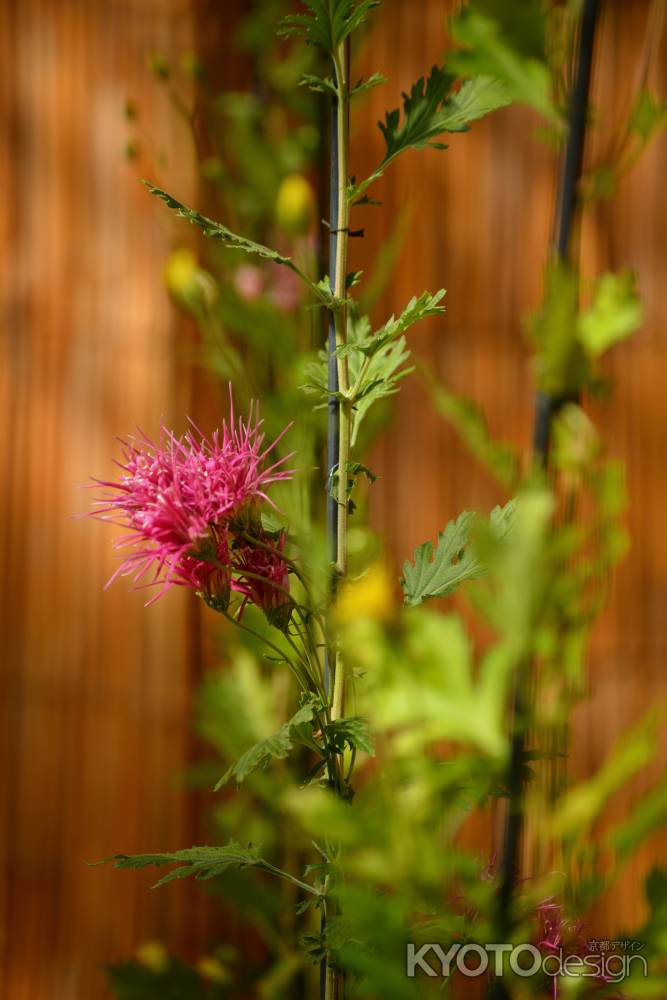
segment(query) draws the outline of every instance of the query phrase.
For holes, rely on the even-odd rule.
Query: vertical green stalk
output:
[[[337,120],[336,124],[338,152],[337,191],[337,217],[332,222],[337,232],[334,288],[333,292],[340,304],[336,309],[334,317],[336,348],[347,343],[347,327],[346,282],[349,239],[349,204],[347,194],[349,167],[349,43],[343,42],[333,57],[337,91]],[[339,400],[339,441],[338,458],[336,574],[339,579],[346,575],[348,566],[348,521],[347,472],[350,456],[351,418],[351,403],[347,397],[349,392],[349,376],[347,357],[337,357]],[[340,718],[344,712],[345,671],[343,661],[338,656],[335,670],[332,706],[332,719]]]
[[[335,257],[333,275],[333,293],[339,303],[333,315],[336,349],[347,343],[347,326],[346,283],[349,237],[349,205],[347,191],[349,168],[349,41],[344,41],[338,48],[333,58],[337,95],[335,106],[336,116],[335,132],[337,173],[336,180],[336,217],[329,221],[335,232]],[[347,397],[349,392],[349,373],[347,357],[336,357],[338,400],[338,453],[337,460],[335,573],[337,581],[346,576],[348,565],[348,521],[347,472],[350,456],[351,420],[351,404]],[[332,699],[330,716],[332,721],[344,716],[345,684],[345,664],[339,653],[332,660],[334,666]],[[324,1000],[342,1000],[344,993],[344,977],[327,962],[324,972]],[[338,788],[341,792],[344,785],[344,771],[341,758],[340,767],[336,768]]]

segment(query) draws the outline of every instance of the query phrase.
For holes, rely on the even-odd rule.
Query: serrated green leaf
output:
[[[310,722],[315,716],[317,708],[317,699],[311,696],[299,709],[274,735],[257,743],[242,755],[240,759],[228,768],[215,787],[216,792],[233,777],[239,784],[255,771],[266,766],[273,759],[284,759],[290,754],[296,741],[303,741],[299,729]]]
[[[198,226],[207,237],[218,240],[233,248],[287,267],[297,275],[317,298],[319,302],[328,308],[335,308],[338,304],[326,279],[316,283],[303,273],[293,260],[262,244],[257,243],[235,233],[222,224],[204,216],[181,203],[166,192],[147,181],[143,181],[152,195],[161,199],[171,209],[194,225]]]
[[[328,386],[328,357],[326,351],[321,350],[317,352],[316,359],[308,362],[304,367],[304,379],[300,387],[302,391],[308,394],[314,395],[319,398],[318,406],[326,405],[326,403],[330,397]]]
[[[191,877],[201,880],[213,879],[233,869],[240,870],[250,867],[255,867],[288,881],[305,891],[316,896],[320,895],[319,890],[311,885],[296,878],[288,872],[273,865],[261,856],[261,847],[251,844],[244,848],[232,839],[226,846],[198,846],[173,852],[136,855],[119,854],[109,858],[99,864],[111,862],[116,869],[142,869],[148,867],[160,867],[173,864],[177,866],[152,887],[156,888],[174,880]]]
[[[308,12],[284,17],[278,32],[284,36],[302,35],[307,43],[321,48],[331,56],[335,55],[343,41],[364,22],[369,12],[380,4],[380,0],[302,0]]]
[[[363,421],[371,407],[377,402],[396,393],[399,381],[415,369],[404,366],[410,356],[405,337],[400,335],[397,340],[386,340],[379,350],[370,357],[366,356],[365,349],[372,339],[370,320],[367,316],[357,317],[351,309],[348,318],[348,342],[343,351],[348,358],[350,384],[356,387],[353,406],[351,444],[355,444]],[[328,387],[328,359],[326,351],[319,351],[316,359],[305,366],[306,380],[300,387],[305,392],[319,397],[318,407],[325,405],[329,398],[346,399],[341,392],[330,393]]]
[[[364,80],[360,80],[355,86],[351,88],[350,97],[355,97],[387,82],[387,78],[381,73],[376,72],[368,78]]]
[[[352,443],[355,444],[363,420],[373,404],[396,393],[398,382],[414,369],[404,367],[410,355],[404,334],[414,324],[425,318],[443,313],[445,308],[439,305],[445,294],[443,289],[432,295],[426,292],[417,298],[413,297],[399,318],[392,316],[379,331],[372,333],[368,317],[351,317],[347,344],[337,350],[337,354],[348,357],[350,381],[354,408],[353,413]]]
[[[330,309],[336,308],[340,303],[335,297],[332,289],[329,276],[325,276],[324,278],[320,279],[315,283],[310,281],[310,279],[305,279],[322,303]]]
[[[363,336],[359,336],[340,347],[335,352],[337,356],[350,356],[356,353],[361,353],[368,359],[378,353],[389,343],[397,340],[414,324],[431,316],[442,314],[446,311],[440,303],[446,294],[446,290],[442,289],[433,295],[427,292],[422,293],[419,297],[413,297],[397,319],[394,315],[375,333],[366,332]]]
[[[219,876],[231,868],[245,868],[261,864],[260,848],[252,845],[244,848],[232,840],[228,845],[216,847],[203,846],[180,850],[172,853],[160,853],[137,855],[118,854],[109,859],[117,869],[142,869],[148,867],[160,867],[171,864],[179,865],[152,886],[156,888],[173,880],[192,876],[201,881]]]
[[[386,152],[382,162],[383,167],[402,151],[409,148],[423,149],[444,130],[441,121],[448,93],[455,81],[455,77],[442,68],[434,65],[428,78],[421,78],[412,85],[410,93],[403,95],[403,111],[402,122],[399,108],[386,113],[384,124],[380,121],[379,126],[386,143]]]
[[[395,394],[398,390],[398,383],[415,369],[405,366],[410,356],[405,337],[401,336],[398,340],[388,343],[368,361],[363,383],[356,398],[353,411],[351,442],[355,444],[363,421],[373,405],[379,401]],[[363,356],[357,354],[350,357],[349,364],[351,382],[355,381],[359,375]]]
[[[463,82],[447,103],[446,116],[446,131],[465,131],[470,123],[479,119],[494,111],[507,106],[512,102],[505,85],[495,77],[487,75],[479,75]]]
[[[359,477],[363,475],[371,484],[375,482],[377,478],[375,474],[363,463],[356,461],[348,461],[347,465],[346,488],[346,496],[349,498],[357,484]],[[332,497],[338,498],[339,481],[338,468],[336,465],[331,471],[329,478],[329,492]],[[350,500],[350,514],[356,509],[354,503]]]
[[[415,550],[413,562],[405,561],[402,583],[406,605],[417,605],[430,598],[449,596],[464,582],[483,577],[489,571],[470,545],[472,524],[478,516],[473,512],[463,512],[457,519],[449,523],[444,532],[439,534],[435,551],[431,542],[424,543]],[[514,520],[516,505],[512,499],[503,507],[497,507],[490,513],[489,526],[495,538],[500,542],[511,529]]]
[[[327,725],[325,731],[325,737],[328,744],[335,753],[342,753],[346,746],[373,755],[375,751],[373,738],[370,732],[368,721],[361,717],[353,716],[336,720]]]
[[[385,122],[378,122],[385,141],[386,151],[381,163],[367,179],[349,188],[348,199],[357,200],[375,180],[381,176],[392,161],[403,152],[409,149],[419,150],[429,147],[440,149],[447,148],[436,139],[444,133],[466,131],[471,122],[511,102],[509,96],[502,82],[486,76],[464,82],[458,91],[452,90],[456,77],[449,72],[447,67],[439,67],[434,65],[428,79],[421,78],[413,84],[410,93],[403,95],[403,116],[399,108],[386,113]]]
[[[307,86],[311,91],[323,93],[328,93],[333,96],[337,96],[337,91],[335,83],[331,77],[324,78],[313,74],[304,74],[299,85]]]
[[[421,320],[444,312],[444,307],[440,304],[446,293],[443,288],[434,294],[425,292],[418,297],[413,297],[399,317],[392,316],[379,330],[373,334],[368,316],[357,316],[351,309],[348,318],[348,342],[335,350],[336,356],[348,358],[351,397],[353,402],[352,445],[356,442],[362,422],[373,404],[396,393],[399,381],[414,369],[404,367],[410,355],[404,334],[412,326]],[[302,385],[304,391],[318,395],[323,403],[332,395],[336,398],[345,399],[341,394],[330,394],[328,388],[328,361],[326,351],[318,354],[318,360],[306,366],[307,381]]]

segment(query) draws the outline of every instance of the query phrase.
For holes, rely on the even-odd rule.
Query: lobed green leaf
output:
[[[395,394],[398,390],[398,383],[415,369],[406,365],[410,355],[405,337],[401,336],[396,340],[388,343],[368,360],[364,376],[354,402],[351,441],[355,445],[363,421],[374,404]],[[365,360],[361,354],[354,354],[350,357],[349,364],[351,381],[357,381],[361,372],[361,363]]]
[[[387,78],[381,73],[376,72],[366,79],[359,80],[356,85],[351,88],[350,93],[350,97],[355,97],[387,82]]]
[[[299,709],[274,735],[257,743],[242,755],[238,761],[229,767],[215,787],[216,792],[233,777],[240,784],[253,772],[268,765],[272,759],[285,759],[292,750],[295,742],[304,742],[302,728],[312,721],[316,714],[319,700],[311,696]]]
[[[326,726],[325,735],[327,742],[334,752],[342,753],[347,745],[352,749],[362,751],[372,755],[375,753],[374,743],[367,720],[358,716],[352,716],[333,721]]]
[[[442,289],[433,295],[427,292],[422,293],[419,297],[413,297],[397,319],[393,314],[381,329],[371,334],[369,331],[340,347],[336,351],[337,356],[349,356],[356,353],[362,354],[367,358],[371,358],[390,343],[396,341],[412,326],[416,323],[431,316],[443,314],[446,310],[440,303],[446,294],[446,290]]]
[[[403,568],[403,577],[401,581],[405,597],[405,603],[412,606],[417,605],[430,598],[449,596],[464,582],[483,577],[489,571],[470,544],[472,528],[477,516],[474,512],[464,512],[455,520],[450,522],[439,536],[435,550],[430,541],[424,543],[415,550],[413,562],[406,561]],[[514,521],[516,505],[512,499],[503,507],[498,506],[490,513],[489,526],[495,538],[500,541],[510,532]]]
[[[233,868],[241,869],[261,864],[260,848],[252,845],[244,848],[234,841],[230,841],[226,846],[212,847],[204,846],[181,850],[171,853],[160,853],[137,855],[129,855],[119,854],[107,860],[112,861],[115,868],[122,869],[140,869],[148,867],[160,867],[171,864],[178,865],[153,886],[156,888],[173,880],[192,876],[200,880],[204,880],[214,878]]]
[[[233,248],[287,267],[297,275],[317,298],[321,304],[331,309],[336,308],[339,303],[332,292],[327,279],[315,283],[303,273],[290,257],[282,255],[277,251],[235,233],[223,224],[204,216],[180,202],[166,192],[147,181],[143,181],[152,195],[159,198],[176,213],[201,229],[207,237],[218,240]]]
[[[284,17],[278,32],[285,37],[301,35],[307,43],[321,48],[332,57],[336,55],[340,46],[350,34],[356,30],[366,19],[371,10],[380,5],[380,0],[302,0],[307,12]]]
[[[385,141],[386,150],[382,161],[370,177],[356,185],[352,184],[347,192],[349,200],[358,200],[373,182],[380,177],[391,162],[403,152],[409,149],[421,150],[427,147],[442,149],[447,147],[435,140],[444,133],[467,131],[470,122],[510,103],[510,97],[503,83],[486,75],[464,82],[458,90],[453,90],[456,78],[447,67],[434,65],[428,78],[421,78],[413,84],[409,94],[403,93],[403,116],[398,108],[386,113],[385,122],[378,122]]]

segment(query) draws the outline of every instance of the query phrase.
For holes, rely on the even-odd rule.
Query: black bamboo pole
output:
[[[574,83],[570,100],[568,137],[561,175],[554,248],[557,257],[564,261],[569,259],[572,229],[578,202],[578,191],[583,159],[594,42],[599,9],[599,0],[585,0],[581,16]],[[519,673],[515,687],[508,776],[508,801],[503,841],[498,899],[498,930],[503,943],[510,934],[512,927],[512,902],[517,879],[523,824],[523,770],[527,715],[526,685],[528,672],[525,666]],[[544,465],[548,462],[552,418],[564,401],[539,391],[535,403],[533,449],[536,460]],[[492,986],[491,995],[496,1000],[508,1000],[510,993],[502,981],[498,978]]]
[[[570,104],[568,139],[561,178],[554,244],[556,256],[565,262],[569,256],[573,222],[577,205],[578,186],[582,168],[594,41],[600,0],[586,0],[582,12],[580,28],[576,74]],[[546,463],[549,445],[551,418],[561,401],[538,392],[536,401],[533,443],[535,458]]]

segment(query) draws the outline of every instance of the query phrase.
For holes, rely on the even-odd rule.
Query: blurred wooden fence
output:
[[[179,426],[190,402],[191,380],[176,351],[177,324],[158,279],[169,236],[123,158],[125,97],[135,98],[184,195],[196,195],[185,133],[145,70],[145,52],[154,48],[174,57],[196,45],[203,26],[210,53],[219,38],[223,72],[239,72],[229,48],[234,14],[243,4],[168,0],[0,0],[0,187],[5,207],[0,219],[0,371],[2,511],[1,523],[3,651],[0,713],[1,996],[13,1000],[87,1000],[105,995],[101,965],[130,953],[142,939],[159,938],[190,958],[205,950],[212,920],[199,892],[184,884],[151,895],[150,878],[87,868],[84,862],[116,852],[188,845],[203,834],[197,799],[182,792],[174,776],[191,758],[190,695],[199,670],[198,612],[186,594],[173,594],[147,612],[121,585],[102,595],[101,584],[113,567],[107,536],[69,517],[89,501],[75,486],[110,471],[111,440],[136,424],[153,430],[161,416]],[[482,402],[494,433],[528,444],[533,388],[520,321],[538,302],[553,207],[554,166],[551,154],[535,139],[535,118],[513,108],[479,124],[443,154],[407,155],[381,182],[385,211],[365,218],[368,238],[355,252],[363,266],[406,206],[412,220],[397,276],[381,307],[388,314],[424,288],[448,287],[447,316],[417,335],[418,350],[452,386]],[[663,662],[667,643],[667,538],[663,526],[667,470],[664,428],[667,418],[667,300],[661,292],[667,269],[667,202],[664,196],[667,137],[661,137],[624,181],[612,206],[603,204],[585,220],[584,239],[586,271],[630,265],[638,271],[648,322],[639,337],[617,349],[608,369],[617,380],[616,394],[597,411],[613,451],[627,463],[633,547],[615,582],[612,603],[596,639],[592,699],[577,714],[572,771],[581,776],[600,762],[614,738],[667,691]],[[398,563],[462,508],[494,502],[491,483],[425,403],[418,382],[408,382],[374,462],[380,474],[372,512]],[[389,86],[373,92],[354,118],[355,133],[365,137],[353,167],[361,175],[381,151],[375,121],[442,52],[445,5],[439,0],[388,0],[360,60],[390,76]],[[607,1],[596,58],[593,97],[601,112],[590,150],[594,158],[625,106],[641,49],[648,6],[646,0]],[[631,867],[609,909],[598,914],[596,933],[630,923],[640,912],[640,878],[648,863],[667,858],[657,839]],[[667,95],[665,44],[652,84]],[[626,812],[643,792],[639,781],[614,811]],[[208,30],[217,11],[217,34]]]

